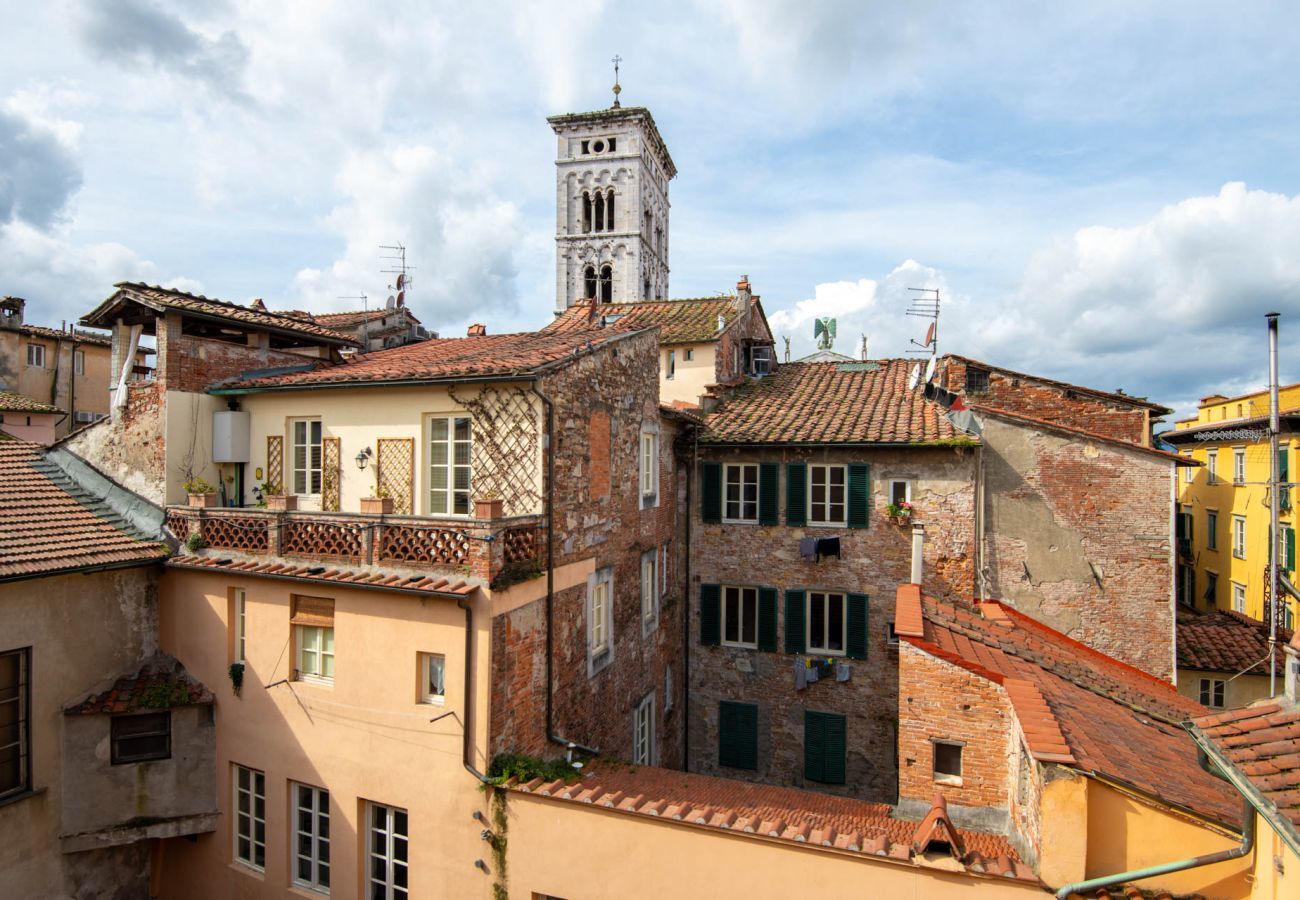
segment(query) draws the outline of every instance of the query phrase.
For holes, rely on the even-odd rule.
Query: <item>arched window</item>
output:
[[[615,194],[612,188],[607,192],[606,209],[606,222],[607,224],[606,231],[615,231]]]
[[[597,192],[595,196],[593,204],[594,208],[594,231],[601,232],[605,230],[604,224],[605,220],[605,208],[603,193]]]
[[[584,275],[585,286],[584,299],[593,299],[597,297],[597,276],[595,266],[590,265],[585,268]]]
[[[603,265],[600,271],[600,296],[601,302],[608,303],[612,302],[612,267],[609,265]]]
[[[582,197],[582,233],[590,233],[592,229],[592,202],[590,194],[584,190]]]

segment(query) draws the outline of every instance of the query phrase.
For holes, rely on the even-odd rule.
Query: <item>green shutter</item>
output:
[[[759,496],[759,524],[764,525],[779,525],[779,465],[775,463],[759,463],[759,472],[758,488]]]
[[[1283,447],[1279,451],[1279,481],[1283,483],[1289,482],[1289,448]],[[1290,509],[1291,505],[1291,489],[1287,487],[1279,487],[1279,509]]]
[[[722,516],[722,483],[721,464],[716,462],[701,462],[701,504],[702,522],[707,523],[720,523]]]
[[[775,652],[777,648],[777,589],[769,587],[759,587],[758,592],[758,609],[757,648],[762,651]]]
[[[702,584],[700,588],[700,641],[702,645],[711,646],[717,646],[720,642],[720,586],[716,584]]]
[[[868,654],[868,596],[864,594],[851,594],[847,595],[847,656],[856,659],[866,659]]]
[[[869,469],[867,465],[862,463],[848,464],[847,471],[848,500],[847,507],[847,523],[849,528],[867,528],[869,523],[869,496],[870,492]]]
[[[846,717],[839,715],[824,714],[825,723],[824,730],[824,773],[823,782],[831,784],[844,784],[846,780]]]
[[[805,779],[832,784],[844,784],[846,779],[846,718],[841,715],[805,711]]]
[[[1291,527],[1287,527],[1285,531],[1285,568],[1289,571],[1294,571],[1296,566],[1295,559],[1296,544],[1295,541],[1295,530]]]
[[[802,463],[788,463],[786,471],[786,524],[790,526],[802,526],[806,524],[807,508],[807,465]]]
[[[803,653],[805,648],[805,592],[801,590],[786,590],[785,595],[785,652],[790,653]]]
[[[757,770],[757,741],[758,707],[754,704],[721,701],[719,717],[719,766],[752,770]]]

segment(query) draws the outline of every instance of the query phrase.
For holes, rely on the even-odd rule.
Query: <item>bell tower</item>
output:
[[[557,137],[556,313],[590,297],[606,304],[668,298],[668,186],[677,171],[648,108],[621,106],[616,73],[613,104],[608,110],[553,116],[547,119]]]

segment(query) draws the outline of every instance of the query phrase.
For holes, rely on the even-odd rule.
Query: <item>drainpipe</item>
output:
[[[1244,857],[1254,852],[1255,826],[1254,809],[1248,800],[1243,799],[1243,828],[1241,844],[1231,849],[1204,855],[1065,885],[1055,893],[1057,900],[1067,900],[1072,893],[1084,896],[1099,889]]]
[[[463,764],[466,770],[476,777],[481,782],[487,785],[491,783],[485,775],[473,765],[473,732],[471,728],[470,712],[473,707],[473,688],[474,615],[472,605],[463,597],[457,600],[457,606],[465,611],[465,635],[464,709],[463,734]]]
[[[690,687],[690,618],[689,613],[691,590],[692,529],[693,501],[693,480],[698,448],[698,433],[696,427],[690,425],[691,441],[689,458],[686,467],[685,526],[684,571],[684,589],[682,599],[683,637],[682,709],[683,735],[683,771],[690,772],[689,735],[690,713],[689,709]]]
[[[1271,542],[1269,566],[1271,609],[1267,610],[1269,618],[1269,698],[1276,696],[1277,609],[1280,600],[1278,579],[1279,571],[1285,560],[1283,554],[1284,544],[1280,530],[1279,515],[1279,429],[1278,340],[1278,323],[1279,313],[1266,313],[1269,345],[1269,386],[1270,404],[1269,423],[1270,445],[1270,530]]]

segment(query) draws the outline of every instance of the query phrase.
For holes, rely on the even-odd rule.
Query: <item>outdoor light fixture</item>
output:
[[[364,470],[367,466],[372,455],[372,451],[370,447],[366,447],[356,455],[355,459],[359,469]]]

